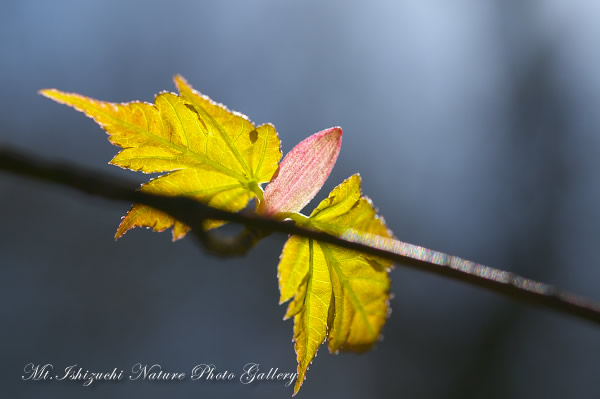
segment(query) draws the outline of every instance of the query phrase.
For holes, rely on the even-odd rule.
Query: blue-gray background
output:
[[[360,171],[368,194],[399,239],[540,279],[600,301],[600,266],[597,253],[600,236],[600,135],[600,10],[595,1],[241,1],[3,1],[0,6],[0,141],[48,158],[67,160],[81,166],[142,181],[147,177],[106,165],[116,151],[100,128],[81,114],[36,95],[37,89],[53,87],[111,101],[150,100],[162,89],[173,90],[171,76],[180,72],[199,90],[260,122],[274,122],[281,138],[284,153],[309,134],[337,124],[344,128],[344,144],[331,177],[308,210],[346,177]],[[155,234],[139,228],[116,243],[111,238],[128,204],[107,202],[61,188],[0,174],[0,390],[12,398],[290,397],[292,391],[278,383],[100,383],[89,389],[77,383],[36,383],[20,381],[26,362],[53,363],[58,369],[75,363],[91,370],[126,368],[137,362],[162,364],[165,369],[187,371],[197,363],[214,363],[219,370],[238,372],[248,362],[294,371],[291,321],[281,321],[285,308],[277,304],[276,264],[284,237],[270,237],[245,258],[224,261],[205,256],[189,237],[172,245],[169,233]],[[588,323],[524,305],[460,283],[398,267],[392,273],[394,298],[383,341],[369,354],[330,356],[323,346],[300,393],[302,397],[510,398],[600,398],[600,330]]]

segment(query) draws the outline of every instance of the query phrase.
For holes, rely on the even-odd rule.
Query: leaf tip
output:
[[[116,241],[120,239],[130,228],[123,226],[124,222],[124,218],[121,219],[123,219],[119,226],[118,227],[116,233],[115,231],[114,240]]]
[[[39,94],[47,98],[51,99],[55,101],[60,102],[59,98],[61,94],[65,94],[60,91],[56,89],[52,88],[45,88],[47,89],[42,89],[38,91],[38,95]]]
[[[177,85],[180,83],[186,83],[187,85],[187,80],[180,74],[176,74],[173,76],[173,80],[176,85]]]
[[[54,89],[50,89],[46,88],[48,89],[42,89],[38,90],[38,94],[48,97],[48,96],[52,90],[56,90]]]
[[[328,134],[335,138],[340,140],[339,144],[341,147],[341,139],[343,135],[343,131],[341,127],[339,126],[336,126],[332,127],[323,131],[326,134]]]
[[[193,88],[183,76],[179,74],[177,74],[173,76],[173,81],[175,85],[178,90],[182,95],[187,92],[192,92],[190,93],[198,94],[194,88],[193,90]]]
[[[115,233],[114,237],[114,241],[118,241],[125,233],[125,231],[121,231],[120,227]]]
[[[298,373],[294,389],[294,393],[293,391],[292,397],[296,396],[300,389],[303,384],[303,383],[306,378],[306,376],[302,377],[304,378],[299,378],[300,376]]]

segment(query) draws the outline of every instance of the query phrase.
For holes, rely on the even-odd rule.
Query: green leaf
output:
[[[42,90],[42,94],[58,102],[71,106],[92,118],[105,129],[111,142],[123,149],[109,162],[117,166],[147,173],[167,173],[142,185],[142,191],[156,194],[189,196],[215,207],[230,211],[240,211],[255,196],[262,201],[262,190],[259,185],[270,181],[277,168],[281,155],[279,139],[273,125],[267,124],[256,127],[243,115],[232,111],[195,91],[182,77],[176,76],[175,81],[182,95],[164,92],[156,96],[154,104],[135,102],[119,104],[99,101],[73,93],[65,93],[54,89]],[[118,238],[131,228],[139,226],[151,227],[156,231],[162,231],[173,226],[173,240],[185,236],[188,228],[168,215],[144,205],[134,204],[119,226],[115,238]],[[222,225],[221,221],[207,221],[204,228],[212,228]]]
[[[291,236],[284,246],[278,270],[281,303],[293,299],[288,306],[285,318],[294,317],[294,337],[298,363],[298,377],[294,390],[295,395],[301,386],[307,370],[319,347],[328,336],[328,348],[333,354],[339,350],[362,351],[368,349],[377,341],[389,310],[388,303],[390,282],[388,274],[391,262],[379,258],[314,240]],[[378,237],[389,239],[392,235],[374,209],[369,199],[361,196],[359,175],[354,175],[335,188],[319,205],[304,223],[305,227],[340,235],[350,230],[354,235],[364,235],[370,239]]]

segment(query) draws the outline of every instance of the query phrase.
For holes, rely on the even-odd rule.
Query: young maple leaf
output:
[[[361,196],[359,175],[351,176],[333,190],[308,217],[299,213],[321,188],[333,168],[341,147],[342,129],[336,126],[308,137],[291,150],[278,167],[281,156],[279,137],[271,124],[255,127],[244,115],[231,111],[197,92],[179,75],[174,80],[181,95],[164,92],[156,96],[154,104],[136,102],[121,104],[103,102],[72,93],[65,93],[54,89],[42,90],[42,94],[58,102],[69,105],[91,117],[105,129],[112,143],[123,148],[110,162],[118,166],[147,173],[167,172],[143,185],[140,190],[156,194],[189,196],[221,209],[237,211],[245,207],[251,198],[256,196],[258,203],[257,212],[278,219],[290,218],[303,227],[353,239],[359,242],[376,242],[392,238],[382,219],[378,217],[369,199]],[[327,336],[330,351],[346,350],[361,351],[367,349],[376,342],[387,315],[390,281],[387,273],[391,263],[373,256],[310,239],[291,236],[283,248],[278,269],[281,304],[293,298],[288,307],[285,318],[294,317],[294,338],[298,364],[298,377],[294,389],[295,396],[303,382],[309,365]],[[116,233],[116,239],[133,227],[145,226],[160,232],[173,225],[173,239],[179,239],[186,234],[188,227],[164,213],[144,205],[134,204],[123,220]],[[221,221],[206,221],[204,228],[220,226]],[[270,181],[263,194],[260,184]]]
[[[255,195],[262,200],[262,190],[259,185],[270,181],[281,157],[280,142],[274,127],[270,123],[255,127],[246,116],[229,110],[224,106],[197,92],[180,75],[174,78],[181,95],[165,92],[156,95],[155,104],[136,102],[118,104],[100,101],[72,93],[66,93],[53,89],[42,90],[41,94],[58,102],[71,106],[92,118],[107,131],[111,143],[124,148],[109,162],[117,166],[147,173],[168,172],[142,185],[141,190],[150,193],[166,195],[182,195],[194,198],[214,207],[234,212],[243,209]],[[173,240],[181,238],[187,233],[188,227],[164,213],[144,205],[134,204],[122,221],[114,238],[118,238],[131,228],[141,226],[149,227],[156,231],[162,231],[173,226]],[[206,221],[204,227],[208,229],[220,226],[221,221]]]
[[[388,274],[391,262],[369,255],[310,239],[291,235],[282,252],[278,269],[281,304],[293,298],[289,304],[284,319],[294,317],[294,338],[298,364],[298,375],[294,390],[294,396],[303,384],[306,372],[319,347],[327,336],[329,351],[334,353],[340,350],[363,351],[371,347],[377,340],[388,313],[388,305],[390,282]],[[359,175],[353,175],[338,186],[318,206],[308,218],[297,213],[312,199],[322,186],[329,175],[340,151],[342,132],[340,128],[334,127],[315,134],[304,140],[288,153],[281,163],[279,173],[265,189],[264,200],[259,211],[277,218],[291,218],[304,227],[326,232],[338,236],[352,235],[355,239],[362,240],[392,239],[392,233],[387,229],[383,220],[377,216],[370,200],[361,195]]]
[[[282,252],[278,269],[280,293],[280,304],[292,298],[284,319],[294,317],[294,336],[298,365],[298,377],[294,390],[295,395],[303,382],[305,374],[319,347],[327,336],[329,352],[334,353],[339,350],[362,351],[370,348],[377,340],[388,313],[388,304],[390,283],[388,272],[391,262],[369,255],[306,238],[291,236],[286,243]],[[359,235],[393,238],[382,219],[378,217],[369,199],[361,196],[359,175],[353,175],[333,190],[301,225],[305,227],[340,235],[349,230]]]

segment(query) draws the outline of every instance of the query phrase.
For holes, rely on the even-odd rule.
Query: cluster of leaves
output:
[[[54,89],[42,90],[42,94],[58,102],[71,106],[92,118],[106,130],[112,143],[123,149],[109,162],[120,167],[143,172],[165,174],[142,185],[141,190],[155,194],[188,196],[214,207],[235,212],[245,208],[251,199],[256,199],[256,213],[279,220],[290,219],[304,227],[340,236],[348,232],[369,237],[393,238],[369,200],[361,194],[359,174],[351,176],[334,189],[308,217],[299,213],[317,193],[328,177],[338,156],[343,132],[338,126],[311,135],[291,150],[281,162],[280,140],[274,127],[269,123],[257,127],[244,115],[231,111],[194,90],[180,75],[174,78],[179,94],[163,92],[156,96],[154,104],[135,102],[120,104],[100,101],[76,94],[62,92]],[[329,350],[334,353],[340,350],[362,351],[371,347],[377,340],[388,313],[390,262],[376,257],[306,238],[291,236],[284,246],[278,268],[280,304],[290,300],[285,318],[294,318],[294,339],[298,365],[298,376],[294,390],[295,395],[304,381],[306,372],[319,347],[327,337]],[[133,204],[118,228],[115,237],[119,238],[131,228],[143,226],[160,232],[171,227],[174,241],[183,237],[190,228],[165,213],[141,204]],[[202,226],[207,230],[223,225],[222,221],[210,220]]]

